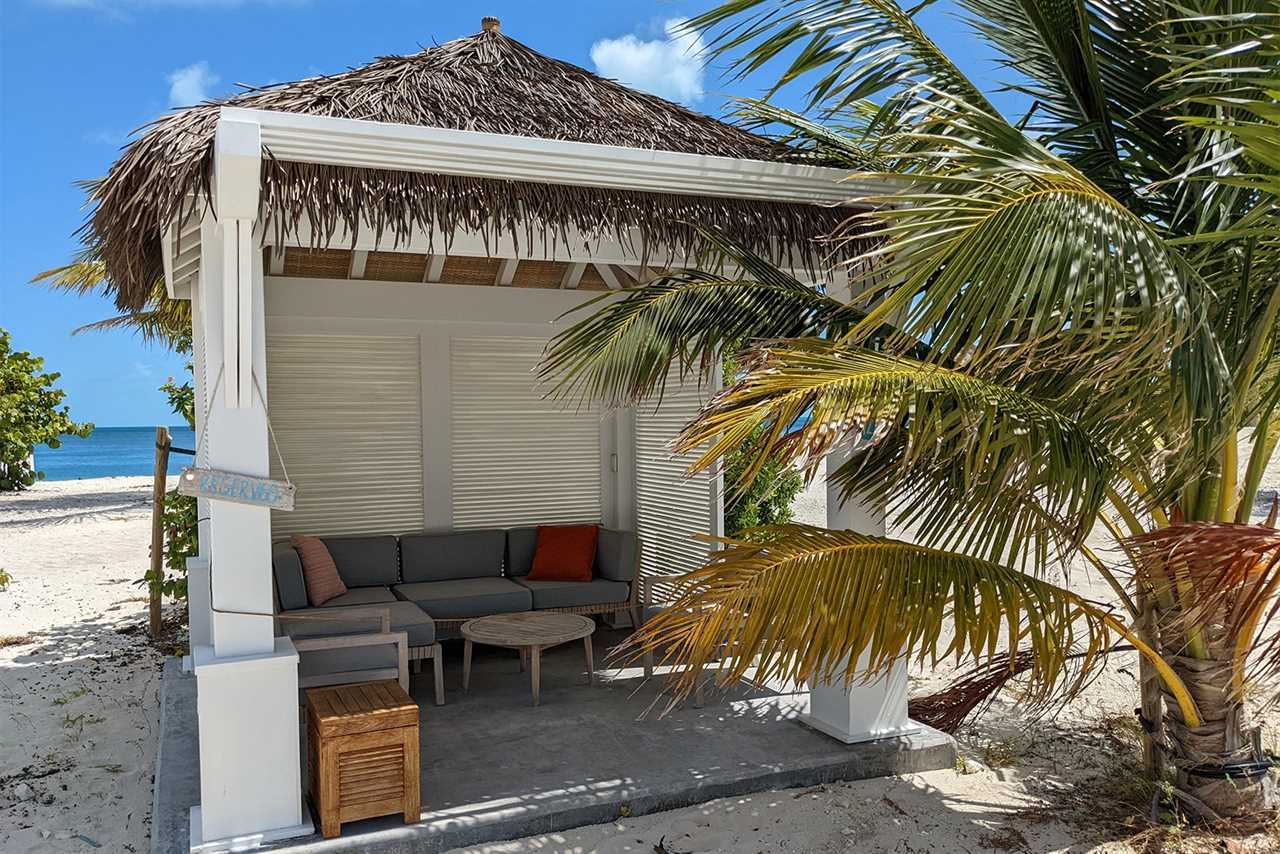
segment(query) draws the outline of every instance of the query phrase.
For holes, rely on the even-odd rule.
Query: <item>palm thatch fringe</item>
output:
[[[80,236],[101,253],[119,307],[140,308],[162,270],[159,231],[168,223],[211,202],[213,135],[221,105],[761,160],[790,159],[795,152],[770,140],[547,57],[493,29],[412,54],[387,57],[348,72],[249,91],[222,101],[207,102],[158,119],[145,129],[90,192],[94,209]],[[810,268],[821,255],[810,241],[829,232],[844,214],[814,206],[648,194],[448,176],[342,168],[270,160],[264,168],[263,213],[279,237],[308,217],[316,227],[316,242],[322,244],[343,228],[355,233],[368,228],[399,243],[415,228],[522,236],[527,247],[537,240],[560,241],[571,230],[593,237],[639,235],[675,254],[696,256],[705,247],[688,223],[714,226],[753,248],[766,249],[784,242],[800,247]]]

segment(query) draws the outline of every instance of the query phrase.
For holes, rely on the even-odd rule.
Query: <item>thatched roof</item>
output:
[[[118,304],[125,309],[140,307],[162,269],[159,229],[210,198],[213,135],[221,105],[761,160],[781,159],[787,153],[769,140],[542,55],[494,28],[406,56],[388,56],[344,73],[275,86],[188,108],[157,120],[130,144],[93,194],[95,206],[82,236],[102,253]],[[268,149],[264,162],[262,205],[268,228],[281,235],[307,217],[322,241],[344,227],[352,233],[369,228],[399,240],[416,228],[450,234],[456,229],[509,234],[525,241],[560,240],[570,228],[597,237],[638,229],[648,244],[696,255],[701,241],[688,222],[716,227],[764,251],[772,238],[799,245],[828,232],[843,215],[827,208],[727,199],[624,192],[591,188],[316,165],[273,160]]]

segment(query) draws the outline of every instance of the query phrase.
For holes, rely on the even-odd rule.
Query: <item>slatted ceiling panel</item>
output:
[[[496,258],[461,256],[448,256],[445,260],[440,278],[440,283],[449,284],[494,285],[499,271],[501,260]]]
[[[291,247],[286,250],[283,275],[293,277],[332,278],[346,279],[350,271],[351,263],[351,251],[344,249],[310,249]]]
[[[578,285],[578,290],[601,291],[606,291],[610,289],[608,284],[601,276],[593,263],[587,263]]]
[[[371,251],[368,255],[363,278],[369,280],[407,282],[422,282],[425,278],[428,256],[424,254],[386,251]]]
[[[451,451],[453,494],[453,528],[475,528],[601,521],[601,492],[600,419],[595,411],[570,409],[544,399],[536,386],[534,373],[546,343],[543,339],[497,337],[453,338],[451,344]]]
[[[291,512],[272,512],[273,537],[303,534],[394,533],[424,528],[420,357],[417,337],[268,335],[267,343],[269,413],[289,475],[297,487],[296,508]],[[278,459],[272,457],[272,477],[282,477]]]
[[[533,260],[523,260],[517,265],[511,286],[531,288],[556,289],[560,287],[569,265],[565,262]]]
[[[705,396],[694,381],[682,386],[674,376],[668,384],[660,405],[656,410],[652,403],[638,407],[635,414],[636,460],[636,506],[637,532],[643,544],[642,569],[649,576],[674,575],[691,571],[703,565],[710,553],[710,545],[695,538],[699,535],[716,534],[721,530],[720,511],[716,504],[717,484],[714,474],[706,471],[690,476],[686,470],[694,455],[675,457],[672,453],[672,442],[702,406]],[[659,589],[655,591],[659,602],[666,591]]]

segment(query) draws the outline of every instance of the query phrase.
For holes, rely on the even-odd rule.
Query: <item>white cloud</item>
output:
[[[703,96],[704,62],[702,56],[705,44],[699,35],[679,28],[686,20],[677,18],[666,21],[663,26],[663,38],[645,40],[632,33],[616,39],[602,39],[591,47],[591,58],[597,71],[624,84],[672,100],[692,105]]]
[[[170,105],[177,107],[198,104],[210,97],[210,89],[220,83],[220,77],[211,71],[208,62],[200,61],[168,73],[167,78],[170,85],[169,96]]]

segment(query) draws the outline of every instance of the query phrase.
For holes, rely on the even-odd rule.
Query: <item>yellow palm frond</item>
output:
[[[1108,609],[1073,592],[995,563],[882,537],[796,525],[757,529],[750,540],[728,540],[704,567],[680,578],[672,604],[644,625],[628,642],[627,650],[686,666],[671,683],[678,696],[693,691],[705,666],[714,667],[720,684],[733,684],[755,669],[757,680],[864,682],[879,678],[908,656],[929,666],[945,659],[977,664],[994,661],[1011,649],[1020,649],[1032,660],[1024,675],[1030,700],[1073,696],[1103,663],[1108,649],[1123,638],[1152,660],[1188,720],[1199,720],[1193,700],[1173,671]]]

